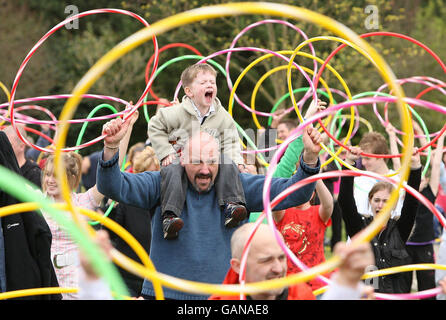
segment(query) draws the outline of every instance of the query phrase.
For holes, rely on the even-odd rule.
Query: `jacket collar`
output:
[[[185,95],[182,99],[182,104],[183,104],[186,111],[192,115],[196,117],[197,115],[197,113],[194,107],[193,103],[191,99]],[[220,107],[221,109],[222,107],[222,105],[219,99],[216,97],[213,105],[215,109],[215,113],[217,113]],[[213,114],[209,115],[212,116],[212,115]]]

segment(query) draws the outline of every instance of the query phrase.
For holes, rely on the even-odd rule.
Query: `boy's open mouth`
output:
[[[211,90],[209,90],[205,92],[205,99],[209,102],[211,102],[213,95],[213,91]]]

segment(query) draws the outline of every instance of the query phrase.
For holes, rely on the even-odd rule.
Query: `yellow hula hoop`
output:
[[[287,74],[287,80],[290,97],[297,114],[301,122],[303,121],[302,115],[299,112],[295,98],[293,94],[293,89],[291,79],[291,67],[294,60],[300,49],[309,43],[325,40],[337,41],[349,46],[356,50],[368,59],[373,64],[377,66],[374,61],[372,57],[364,50],[358,46],[351,42],[341,38],[330,36],[319,36],[321,37],[316,37],[306,40],[297,46],[289,60]],[[325,161],[321,166],[322,167],[327,165],[335,159],[344,165],[351,170],[361,171],[347,164],[337,156],[342,152],[343,148],[342,147],[337,150],[335,154],[329,152],[327,147],[321,142],[321,147],[328,153],[331,155],[331,158]],[[351,119],[349,128],[343,144],[345,144],[350,140],[351,134],[353,130],[353,126],[354,108],[352,107],[349,109],[351,110],[350,119]],[[400,174],[401,167],[394,173],[388,174],[383,176],[389,177]],[[352,99],[350,91],[347,92],[349,99]],[[404,104],[404,107],[407,113],[408,111],[408,107]]]
[[[373,61],[364,50],[352,43],[344,39],[335,37],[326,36],[324,37],[315,37],[307,40],[298,45],[294,51],[291,57],[288,65],[287,78],[288,87],[290,95],[291,100],[298,116],[300,121],[303,122],[303,118],[298,109],[293,92],[291,80],[291,66],[295,57],[302,47],[309,43],[319,41],[325,40],[329,40],[338,41],[352,47],[370,59],[373,64]],[[351,119],[347,135],[343,143],[347,143],[349,140],[354,127],[353,124],[354,109],[355,108],[351,107]],[[321,166],[322,167],[326,166],[335,159],[339,160],[338,156],[342,151],[342,149],[338,149],[334,157],[332,153],[329,153],[332,157],[324,162]],[[349,99],[353,99],[352,98],[350,91],[347,92]],[[324,145],[323,150],[328,150]]]
[[[440,270],[446,270],[446,265],[432,264],[410,264],[412,265],[407,265],[388,268],[370,272],[365,273],[362,277],[363,280],[381,276],[403,272],[422,270],[431,270],[435,269]],[[323,293],[328,289],[328,286],[324,286],[312,292],[315,296]]]
[[[60,134],[57,138],[55,158],[58,171],[57,176],[60,184],[66,183],[63,176],[63,168],[60,160],[62,147],[65,143],[69,126],[67,122],[73,115],[83,95],[108,68],[121,57],[154,36],[165,32],[179,26],[211,18],[215,18],[238,14],[255,14],[286,17],[285,18],[302,20],[307,22],[316,23],[339,36],[350,40],[369,53],[375,63],[379,73],[394,91],[397,98],[397,107],[402,119],[403,141],[403,156],[401,160],[402,176],[397,187],[390,196],[389,200],[383,208],[383,214],[379,215],[352,243],[352,245],[368,241],[376,235],[390,216],[390,209],[397,200],[399,191],[403,184],[407,180],[410,166],[410,159],[413,147],[413,130],[408,109],[403,103],[404,93],[391,69],[377,51],[346,26],[330,18],[306,9],[283,4],[260,2],[242,2],[217,5],[195,9],[174,15],[159,21],[150,26],[135,33],[122,41],[96,62],[94,66],[86,73],[73,90],[71,98],[67,100],[61,114]],[[284,278],[260,282],[238,287],[248,294],[248,288],[265,290],[287,286],[314,278],[318,274],[329,272],[339,265],[340,261],[339,256],[334,256],[327,261],[304,272]],[[195,289],[210,289],[201,283]],[[65,185],[64,192],[69,196]],[[216,289],[221,286],[211,286]]]
[[[353,116],[356,118],[366,126],[369,132],[373,132],[373,128],[369,121],[364,118],[360,116]],[[338,117],[343,118],[351,119],[351,115],[346,114],[342,114]]]
[[[373,59],[361,48],[353,43],[341,38],[330,36],[322,36],[318,37],[311,38],[307,40],[298,45],[292,54],[288,63],[287,81],[290,97],[298,115],[300,122],[303,122],[303,118],[298,109],[296,101],[294,97],[293,92],[291,81],[291,67],[298,52],[300,52],[300,49],[309,43],[325,40],[330,40],[340,42],[349,46],[355,49],[365,56],[373,63]],[[322,60],[321,64],[325,63]],[[352,95],[349,95],[350,100]]]
[[[258,90],[263,81],[267,77],[271,74],[275,72],[286,68],[288,66],[280,66],[273,69],[268,72],[257,82],[253,92],[251,103],[251,108],[255,111],[255,97]],[[330,89],[324,80],[320,78],[321,83],[326,89],[328,93],[330,101],[333,102],[333,97]],[[258,156],[259,163],[268,168],[269,164],[265,162]],[[260,124],[259,124],[255,113],[252,113],[255,122],[257,121],[256,125],[261,128]],[[305,67],[300,67],[304,70],[313,74],[313,70]],[[239,84],[238,79],[233,87],[233,91],[231,93],[235,91]],[[286,52],[292,52],[290,51],[279,51],[278,53],[282,54],[286,54]],[[327,120],[326,124],[327,126],[332,116],[330,115]],[[278,144],[282,143],[283,141],[279,139],[275,139]],[[240,139],[242,146],[246,148],[246,147],[242,140]],[[300,53],[303,55],[305,53]]]
[[[352,96],[350,91],[345,81],[342,77],[331,65],[327,64],[326,66],[335,76],[340,82],[344,88],[347,95],[351,100]],[[321,64],[325,61],[320,58],[307,53],[298,51],[295,55],[303,56],[315,60]],[[323,85],[326,89],[329,96],[330,103],[333,103],[333,99],[331,91],[321,76],[320,80]],[[245,69],[251,69],[252,65],[256,64],[256,62],[259,62],[266,58],[267,54],[266,56],[260,58],[255,61],[249,66]],[[311,74],[314,74],[314,71],[308,68],[300,66],[303,70]],[[285,50],[276,53],[285,54],[290,54],[294,53],[293,51]],[[254,121],[259,128],[261,127],[257,120],[257,116],[254,112],[253,115]],[[297,111],[301,118],[301,115],[297,108],[297,104],[294,99],[293,105]],[[258,89],[256,84],[256,87],[253,92],[253,96],[255,97],[257,93]],[[332,116],[330,114],[326,123],[327,126]],[[254,106],[253,98],[250,103]],[[272,70],[268,72],[269,74]],[[263,76],[261,80],[263,81]]]
[[[255,111],[255,102],[257,93],[264,80],[274,73],[282,70],[287,69],[287,65],[282,65],[284,66],[279,66],[272,69],[263,75],[256,84],[252,93],[251,100],[251,109]],[[324,79],[320,78],[320,80],[322,84],[326,89],[329,96],[330,103],[333,103],[333,97],[330,89]],[[252,114],[253,120],[259,130],[262,127],[259,122],[257,116],[253,111]],[[307,72],[314,75],[314,71],[306,67],[302,66],[301,67],[302,69]],[[325,126],[326,125],[328,125],[332,116],[331,115],[327,118]]]
[[[147,254],[145,250],[141,245],[129,232],[116,222],[93,211],[85,208],[77,207],[80,212],[91,219],[99,221],[105,226],[122,238],[134,251],[146,267],[150,270],[156,271],[154,266],[150,258]],[[0,217],[28,211],[34,211],[40,209],[41,205],[36,202],[28,202],[26,203],[20,203],[0,208]],[[155,279],[153,283],[156,298],[160,300],[164,299],[162,288],[159,282]],[[67,203],[54,203],[54,207],[63,210],[67,210]],[[56,292],[50,291],[53,293],[58,293]]]
[[[10,299],[27,296],[42,295],[54,294],[63,293],[76,293],[78,292],[78,288],[71,288],[51,287],[48,287],[44,288],[39,288],[27,289],[17,290],[0,293],[0,300]]]
[[[352,97],[351,93],[348,86],[344,80],[337,71],[328,64],[327,63],[327,68],[336,76],[344,88],[348,97],[351,99]],[[260,80],[254,88],[251,103],[251,108],[254,109],[255,107],[255,96],[259,87],[261,83]],[[329,96],[330,103],[333,103],[333,97],[329,88],[325,81],[320,77],[320,81],[326,89]],[[303,52],[297,52],[298,55],[302,55],[316,60],[322,64],[323,60],[319,58]],[[351,121],[348,133],[345,141],[349,141],[348,140],[353,130],[353,122]],[[266,74],[262,77],[261,81],[268,73],[268,75],[273,72],[277,69],[281,69],[288,68],[287,66],[281,66],[271,70]],[[234,85],[233,90],[231,94],[235,93],[236,88],[240,82],[239,81],[242,75],[237,79]],[[305,71],[311,74],[314,74],[314,71],[310,69],[305,67],[300,67]],[[337,153],[338,154],[328,153],[335,159],[340,160],[337,156],[342,150]],[[321,163],[321,168],[325,166],[333,160],[328,160],[322,164]],[[350,119],[353,119],[354,113],[354,109],[352,106],[351,111]],[[284,54],[289,54],[290,51],[280,51],[277,53]],[[327,119],[326,127],[332,118],[331,114]],[[247,72],[251,67],[257,60],[245,69]],[[295,108],[298,111],[298,117],[300,113],[297,108],[296,104],[294,104]],[[253,118],[257,119],[255,113],[252,113]],[[321,144],[325,150],[327,149],[325,145]],[[266,58],[267,54],[265,56],[260,58]],[[234,100],[230,98],[230,102]]]
[[[6,86],[5,86],[3,82],[0,81],[0,87],[3,91],[7,97],[9,103],[10,99],[10,92]],[[8,111],[5,115],[6,118],[10,113],[10,107],[8,107]],[[6,121],[7,120],[3,120],[0,122],[0,126],[2,126]]]

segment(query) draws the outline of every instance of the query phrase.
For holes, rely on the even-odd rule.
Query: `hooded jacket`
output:
[[[371,243],[375,258],[375,264],[378,269],[382,269],[410,264],[409,256],[406,250],[405,244],[413,227],[419,203],[417,199],[407,192],[405,196],[399,220],[389,219],[384,229],[379,232],[371,241]],[[340,191],[338,201],[342,211],[343,218],[348,236],[352,237],[372,223],[374,217],[363,217],[358,213],[355,201],[353,195],[353,177],[341,177]],[[409,293],[411,288],[402,273],[398,273],[379,277],[379,287],[375,292],[388,293]],[[422,168],[417,169],[411,169],[407,184],[416,190],[418,190],[420,184]]]
[[[220,141],[221,147],[221,151],[237,164],[244,164],[241,152],[238,133],[233,119],[222,105],[217,97],[214,102],[215,112],[211,114],[200,124],[198,121],[196,112],[193,106],[192,101],[189,97],[184,96],[181,103],[165,108],[161,108],[153,118],[149,121],[148,128],[148,135],[157,156],[161,160],[171,154],[176,154],[184,144],[188,137],[192,136],[195,131],[206,131]]]
[[[33,211],[5,216],[1,218],[1,223],[3,231],[5,249],[6,291],[47,287],[57,287],[59,286],[50,257],[50,252],[52,237],[50,230],[44,218],[36,212]],[[0,131],[0,165],[20,175],[21,172],[8,139],[5,133]],[[21,203],[17,199],[0,189],[0,207]],[[59,300],[63,297],[59,294],[51,295],[27,296],[16,299],[35,300]]]

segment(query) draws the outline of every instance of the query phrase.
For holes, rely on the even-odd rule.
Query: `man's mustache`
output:
[[[201,179],[205,179],[207,178],[211,179],[212,178],[212,174],[199,174],[195,175],[196,180],[197,178]]]

